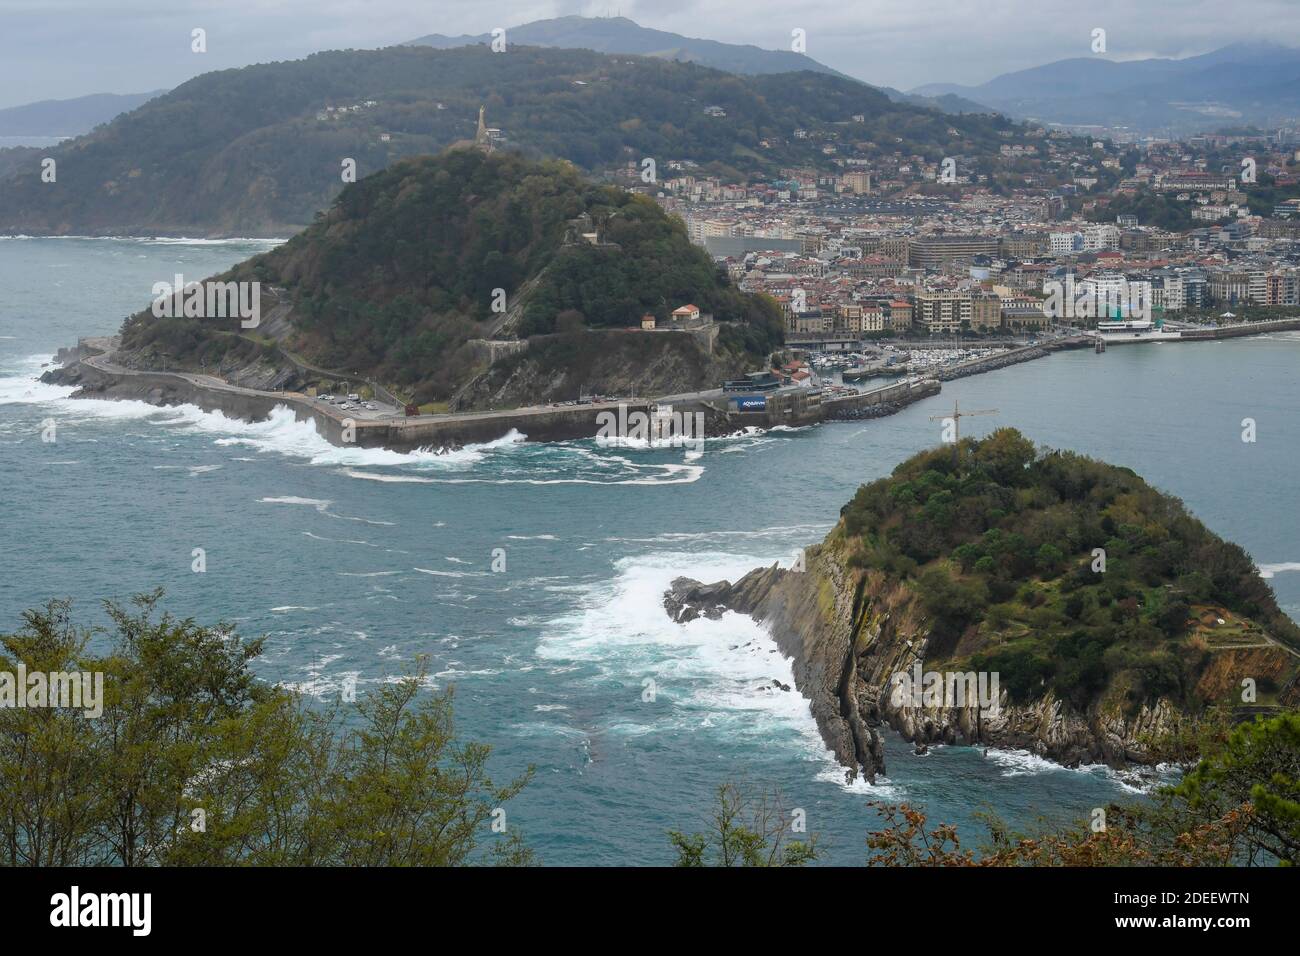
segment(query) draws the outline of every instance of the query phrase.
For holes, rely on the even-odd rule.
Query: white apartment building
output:
[[[1103,223],[1087,225],[1083,231],[1083,249],[1088,252],[1107,251],[1118,251],[1120,247],[1120,230],[1117,225]]]
[[[701,219],[692,217],[687,220],[688,233],[692,241],[701,245],[705,239],[711,237],[727,237],[733,235],[734,225],[726,221],[711,219]]]
[[[1083,249],[1083,235],[1079,232],[1052,232],[1049,236],[1052,255],[1068,255]]]
[[[1261,269],[1253,269],[1248,271],[1248,294],[1250,301],[1259,304],[1268,304],[1268,273]]]
[[[1164,276],[1158,291],[1153,289],[1153,305],[1161,307],[1166,311],[1183,311],[1186,307],[1186,287],[1182,276]]]

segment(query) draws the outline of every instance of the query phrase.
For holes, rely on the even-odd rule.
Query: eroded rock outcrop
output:
[[[705,585],[683,578],[675,580],[664,601],[669,614],[682,623],[700,616],[717,618],[725,609],[748,614],[769,627],[782,653],[793,659],[796,688],[809,700],[813,716],[828,747],[851,772],[862,772],[871,780],[884,769],[883,745],[877,729],[880,722],[877,708],[869,695],[862,695],[856,668],[855,639],[856,602],[855,587],[838,563],[820,552],[812,555],[807,572],[784,571],[777,566],[757,569],[736,582]]]
[[[923,753],[930,743],[964,744],[1026,750],[1069,767],[1101,762],[1116,767],[1152,764],[1163,758],[1151,748],[1189,717],[1164,697],[1132,709],[1115,693],[1101,695],[1081,710],[1048,690],[1031,700],[1014,704],[1001,686],[994,706],[916,706],[896,693],[897,677],[921,664],[929,668],[930,625],[912,589],[879,571],[851,567],[843,538],[833,532],[824,544],[807,551],[804,571],[784,570],[776,566],[757,569],[735,582],[703,583],[686,578],[675,579],[663,602],[668,614],[681,624],[700,617],[716,619],[728,610],[749,615],[769,629],[783,654],[792,658],[797,689],[806,697],[826,745],[846,768],[871,780],[886,771],[881,734],[892,729]],[[1218,654],[1206,674],[1238,673],[1232,655],[1258,673],[1282,672],[1288,660],[1284,648],[1254,649]]]

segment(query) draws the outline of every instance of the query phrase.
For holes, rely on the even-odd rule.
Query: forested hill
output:
[[[1067,452],[1040,450],[1014,429],[1000,429],[981,441],[963,440],[959,469],[951,447],[919,454],[898,466],[890,477],[863,486],[843,510],[840,529],[857,566],[880,569],[914,593],[931,624],[927,653],[932,661],[953,660],[998,673],[1013,702],[1039,698],[1047,689],[1082,711],[1108,696],[1131,708],[1163,698],[1192,710],[1239,692],[1243,676],[1258,682],[1262,700],[1278,693],[1295,674],[1295,659],[1281,644],[1300,649],[1300,629],[1279,607],[1272,591],[1242,547],[1222,540],[1186,511],[1181,502],[1150,487],[1132,471]],[[1241,661],[1241,653],[1256,670],[1232,671]]]
[[[810,72],[741,77],[689,63],[588,51],[514,47],[501,54],[480,46],[449,50],[397,47],[374,51],[343,51],[201,75],[88,135],[47,151],[57,162],[57,181],[41,182],[39,162],[0,182],[0,232],[71,234],[286,235],[311,222],[342,188],[341,163],[351,157],[361,178],[405,156],[431,153],[474,134],[480,104],[513,147],[538,156],[563,157],[592,172],[653,157],[662,171],[672,159],[686,159],[735,180],[796,165],[828,168],[833,160],[822,148],[834,143],[839,153],[893,149],[925,154],[932,161],[947,155],[994,155],[1007,140],[998,131],[1016,129],[1007,119],[989,116],[953,116],[898,103],[856,81]]]
[[[763,623],[785,656],[829,748],[849,769],[873,776],[886,771],[882,724],[923,748],[935,742],[1021,750],[1071,766],[1104,762],[1114,768],[1182,759],[1229,717],[1292,711],[1300,704],[1300,628],[1283,612],[1246,551],[1212,533],[1177,500],[1153,488],[1132,471],[1066,451],[1040,449],[1015,429],[1002,428],[981,439],[921,452],[856,492],[825,541],[806,550],[797,572],[772,564],[729,584],[676,579],[665,596],[664,609],[680,623],[737,610]]]
[[[522,337],[562,332],[574,351],[587,348],[593,331],[638,327],[644,312],[665,320],[674,308],[692,302],[724,323],[713,358],[736,367],[757,367],[781,341],[781,313],[772,299],[739,292],[701,249],[691,244],[681,219],[670,218],[649,198],[587,181],[573,165],[560,160],[532,161],[511,153],[487,155],[472,147],[406,160],[348,187],[328,214],[287,243],[236,267],[223,278],[262,282],[268,319],[256,336],[269,337],[323,367],[358,371],[426,401],[444,400],[477,370],[471,339],[491,336],[503,315],[493,310],[495,290],[504,290],[504,304],[517,308],[515,333]],[[245,351],[250,338],[237,338],[238,320],[157,318],[147,311],[127,321],[123,345],[143,363],[165,352],[180,364],[219,366],[230,361],[232,349]],[[567,351],[551,348],[559,373]],[[580,237],[588,228],[600,236],[596,246]],[[679,338],[649,335],[656,341]]]

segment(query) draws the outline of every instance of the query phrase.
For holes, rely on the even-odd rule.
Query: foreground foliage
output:
[[[754,795],[736,784],[725,784],[717,789],[715,803],[706,831],[693,833],[670,831],[669,838],[677,854],[675,865],[681,867],[790,867],[804,865],[817,859],[816,839],[792,839],[792,813],[783,803],[779,794]]]
[[[1028,835],[1012,833],[996,821],[990,824],[991,844],[979,851],[963,848],[957,830],[950,825],[929,826],[924,812],[907,805],[872,804],[883,817],[883,828],[868,834],[869,865],[898,866],[1169,866],[1294,865],[1300,861],[1300,715],[1295,712],[1236,726],[1213,752],[1207,753],[1179,783],[1157,789],[1150,801],[1104,808],[1104,815],[1075,826]]]
[[[1159,787],[1146,799],[1097,809],[1087,821],[1065,826],[1042,825],[1033,833],[1015,833],[993,815],[983,814],[988,827],[987,841],[975,849],[965,845],[956,826],[948,823],[931,824],[924,811],[907,803],[868,802],[881,818],[880,828],[867,833],[867,865],[888,867],[1205,866],[1290,866],[1300,862],[1300,713],[1292,712],[1230,728],[1211,715],[1196,745],[1201,755],[1189,759],[1180,782]],[[701,833],[668,832],[678,866],[800,866],[818,859],[816,835],[792,839],[792,814],[777,800],[730,783],[719,788],[709,827]]]
[[[262,651],[262,642],[157,612],[160,591],[123,605],[109,604],[111,650],[101,657],[88,651],[94,633],[74,624],[66,601],[27,612],[21,630],[0,637],[0,671],[104,672],[103,716],[87,718],[79,710],[0,707],[0,863],[11,866],[285,865],[446,866],[476,862],[529,863],[532,855],[515,832],[489,833],[502,805],[522,789],[528,775],[498,786],[487,776],[488,747],[456,739],[451,692],[427,692],[422,670],[361,697],[355,708],[314,709],[295,693],[258,682],[248,664]]]

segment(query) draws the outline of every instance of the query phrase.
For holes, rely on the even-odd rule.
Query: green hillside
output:
[[[588,51],[514,47],[499,55],[482,46],[445,50],[399,46],[375,51],[343,51],[201,75],[88,135],[47,151],[58,163],[57,183],[41,183],[39,165],[30,164],[0,183],[0,231],[67,234],[286,235],[307,224],[342,189],[341,163],[351,157],[362,178],[405,156],[430,153],[474,135],[480,104],[511,146],[533,155],[565,158],[592,172],[655,158],[663,175],[667,161],[684,158],[729,178],[775,173],[784,166],[832,167],[827,144],[842,152],[877,143],[938,159],[946,155],[994,156],[1013,124],[997,116],[951,116],[890,101],[885,95],[853,80],[814,72],[737,76],[689,63]],[[721,107],[726,116],[706,114],[710,106]]]
[[[781,342],[781,315],[772,300],[738,292],[703,251],[690,243],[683,225],[645,197],[589,182],[570,164],[556,160],[534,162],[512,154],[487,155],[474,148],[462,148],[404,161],[348,187],[331,210],[290,242],[236,267],[225,278],[262,282],[265,316],[288,308],[288,316],[257,330],[257,336],[276,335],[278,344],[321,366],[359,372],[415,394],[421,402],[445,399],[476,370],[470,339],[490,337],[504,317],[492,307],[502,289],[506,306],[520,295],[516,335],[637,327],[646,311],[664,319],[677,306],[692,302],[724,323],[717,350],[755,365]],[[248,357],[254,335],[239,337],[238,319],[156,318],[146,310],[126,322],[123,345],[143,362],[162,353],[194,368]],[[583,241],[570,222],[584,215],[600,235],[600,246]],[[563,364],[564,356],[551,350],[553,363]]]
[[[841,530],[860,567],[880,569],[914,593],[932,626],[927,662],[947,659],[998,673],[1013,702],[1036,699],[1049,689],[1082,710],[1104,695],[1134,706],[1163,697],[1193,709],[1227,693],[1238,694],[1243,660],[1265,699],[1294,675],[1295,659],[1282,644],[1300,648],[1300,630],[1279,608],[1273,593],[1243,549],[1218,537],[1185,510],[1181,502],[1150,487],[1131,471],[1068,452],[1039,451],[1015,429],[1001,429],[981,441],[963,440],[960,469],[951,448],[921,453],[898,466],[891,477],[863,486],[843,511]]]

